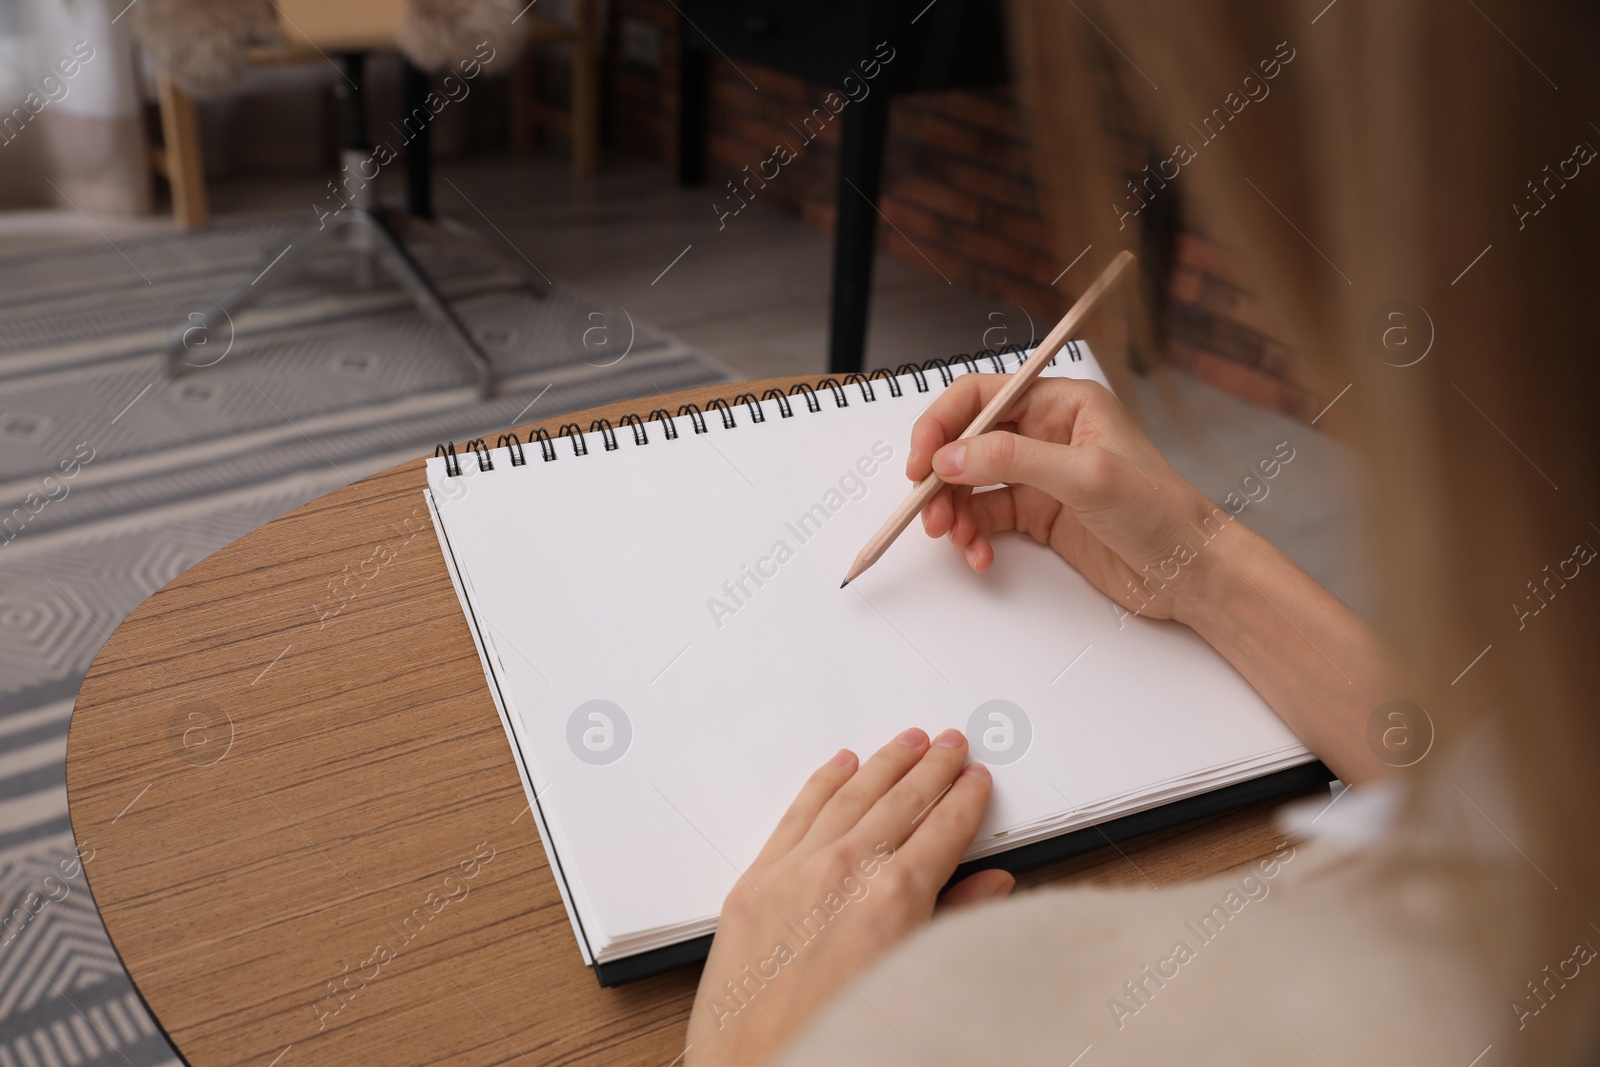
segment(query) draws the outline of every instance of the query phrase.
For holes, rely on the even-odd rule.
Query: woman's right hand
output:
[[[985,571],[995,559],[991,535],[1015,529],[1050,547],[1129,614],[1175,619],[1191,627],[1232,663],[1306,745],[1346,783],[1360,784],[1387,771],[1366,734],[1373,711],[1400,689],[1383,641],[1359,617],[1283,554],[1202,495],[1170,466],[1108,390],[1090,381],[1040,378],[1015,403],[996,430],[964,441],[955,440],[1008,380],[1001,376],[970,374],[957,378],[914,424],[907,475],[918,481],[934,470],[947,484],[922,513],[928,534],[949,537],[975,571]],[[1002,488],[977,493],[973,488],[1000,484]]]
[[[1199,555],[1218,532],[1234,525],[1224,513],[1171,467],[1109,390],[1092,381],[1041,377],[1013,404],[995,430],[964,441],[956,439],[1009,379],[1002,376],[963,374],[935,400],[914,425],[906,475],[918,482],[934,470],[947,484],[921,513],[929,536],[947,536],[975,571],[985,572],[995,560],[991,535],[1015,529],[1048,546],[1127,611],[1147,617],[1185,619],[1204,570]],[[1001,488],[974,493],[973,488],[1000,484]]]

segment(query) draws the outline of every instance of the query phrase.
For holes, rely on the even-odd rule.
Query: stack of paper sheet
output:
[[[914,525],[872,570],[842,591],[838,583],[858,550],[911,488],[904,474],[911,424],[945,384],[933,371],[841,391],[730,405],[729,410],[663,420],[536,445],[490,452],[491,471],[466,452],[453,476],[442,459],[428,461],[429,494],[438,530],[586,961],[615,961],[712,932],[722,901],[808,775],[842,746],[866,756],[907,727],[962,728],[995,777],[993,802],[968,858],[980,857],[1308,762],[1313,758],[1239,674],[1190,629],[1138,617],[1097,590],[1048,549],[1014,534],[999,541],[992,571],[974,575],[947,543],[929,539]],[[1081,346],[1079,362],[1062,356],[1047,374],[1104,378]]]

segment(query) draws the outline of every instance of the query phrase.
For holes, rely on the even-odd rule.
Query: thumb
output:
[[[1004,431],[992,431],[967,440],[958,440],[942,447],[933,455],[932,470],[948,484],[979,487],[1000,484],[1024,484],[1039,489],[1074,510],[1091,510],[1110,502],[1121,473],[1121,461],[1107,451],[1091,445],[1078,446],[1049,443]]]

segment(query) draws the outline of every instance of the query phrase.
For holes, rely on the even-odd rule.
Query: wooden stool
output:
[[[318,0],[274,0],[284,45],[249,48],[247,57],[253,67],[330,61],[328,55],[337,52],[393,51],[404,0],[357,0],[329,5]],[[204,228],[209,222],[202,146],[194,100],[162,70],[157,72],[158,101],[163,143],[152,152],[154,169],[169,182],[175,220],[183,231]]]
[[[157,87],[163,144],[152,149],[152,163],[157,173],[169,182],[175,219],[182,230],[203,229],[209,222],[209,212],[205,186],[204,164],[196,108],[192,98],[172,82],[166,70],[157,73]]]

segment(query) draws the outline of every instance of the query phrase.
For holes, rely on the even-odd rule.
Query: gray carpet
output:
[[[306,501],[377,470],[432,451],[434,442],[496,433],[517,422],[621,399],[728,379],[723,367],[563,286],[528,282],[489,258],[442,247],[417,249],[419,258],[493,362],[500,395],[481,402],[443,334],[391,285],[361,286],[353,256],[333,249],[270,291],[257,307],[191,350],[192,363],[216,363],[168,380],[157,352],[167,333],[289,243],[302,222],[264,217],[191,235],[174,234],[0,257],[0,1066],[165,1064],[176,1061],[115,958],[88,892],[69,826],[64,785],[65,741],[73,700],[89,665],[109,634],[147,596],[207,555]],[[603,352],[582,338],[598,322],[614,331]]]

